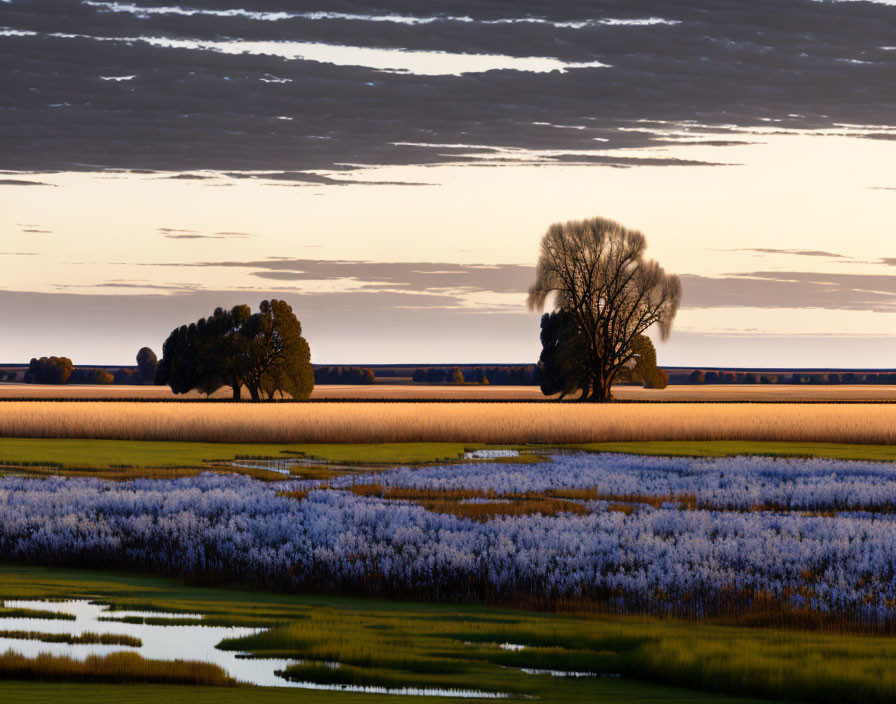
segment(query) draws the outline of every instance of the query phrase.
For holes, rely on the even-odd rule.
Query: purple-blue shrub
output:
[[[611,510],[607,502],[591,501],[592,514],[502,517],[482,522],[431,512],[413,503],[362,497],[343,490],[314,489],[301,501],[276,495],[279,488],[308,485],[302,482],[268,484],[238,475],[206,474],[193,478],[109,482],[88,478],[0,479],[0,559],[59,565],[124,568],[159,574],[278,589],[549,604],[556,599],[582,596],[600,600],[620,610],[705,614],[746,607],[757,594],[874,624],[893,623],[896,613],[896,518],[888,514],[859,511],[820,516],[791,511],[695,510],[641,505],[631,514]],[[398,486],[493,489],[502,492],[597,486],[610,493],[673,494],[691,491],[713,503],[740,508],[765,500],[800,507],[891,505],[894,470],[882,465],[745,459],[701,461],[581,455],[535,465],[467,465],[383,472],[363,479]]]

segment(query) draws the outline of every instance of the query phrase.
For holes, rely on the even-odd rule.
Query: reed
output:
[[[43,402],[11,402],[0,403],[0,437],[43,438],[105,438],[109,439],[273,443],[339,443],[450,442],[505,444],[731,440],[756,441],[850,443],[890,445],[896,442],[896,404],[631,404],[437,403],[231,404]]]
[[[89,656],[82,661],[62,656],[55,656],[43,653],[32,658],[10,651],[0,655],[0,679],[82,681],[112,683],[149,683],[218,686],[232,686],[237,683],[221,668],[209,663],[177,660],[173,661],[150,660],[133,653],[116,652],[105,656]]]
[[[1,630],[0,638],[4,638],[20,640],[34,640],[47,643],[84,644],[119,645],[131,647],[142,647],[142,640],[130,635],[86,632],[78,635],[49,633],[31,631]]]

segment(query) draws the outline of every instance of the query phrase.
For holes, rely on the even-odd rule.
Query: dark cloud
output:
[[[792,249],[762,248],[733,248],[735,249],[714,250],[717,251],[749,252],[760,254],[781,254],[814,257],[836,258],[841,259],[849,259],[841,254],[820,250]]]
[[[430,183],[395,181],[376,181],[341,179],[314,173],[298,172],[232,172],[224,174],[230,178],[241,179],[249,179],[278,182],[297,182],[304,185],[363,185],[418,186],[435,185]]]
[[[684,293],[682,306],[692,308],[741,307],[778,308],[816,308],[896,312],[896,276],[869,274],[836,274],[805,272],[779,272],[759,271],[715,277],[692,275],[681,275]]]
[[[648,0],[569,0],[563,3],[435,0],[422,4],[408,0],[302,0],[288,4],[271,0],[250,4],[257,12],[286,10],[294,15],[278,21],[209,14],[115,12],[76,0],[3,4],[4,37],[0,49],[4,106],[0,122],[0,168],[23,170],[128,168],[132,172],[221,170],[331,170],[339,165],[471,163],[475,151],[438,146],[459,144],[488,149],[550,150],[576,162],[614,166],[638,164],[581,157],[577,151],[663,145],[679,141],[664,134],[670,122],[689,121],[697,134],[703,124],[729,126],[730,133],[762,127],[830,129],[838,124],[893,125],[896,95],[892,89],[896,52],[880,50],[895,45],[896,7],[878,3],[812,2],[805,0]],[[167,37],[172,39],[316,42],[364,47],[521,57],[539,56],[580,63],[600,62],[610,67],[536,73],[512,69],[431,77],[258,54],[236,54],[149,45],[138,37]],[[406,24],[358,18],[367,14],[425,16],[429,21]],[[196,10],[237,7],[227,0],[190,0]],[[674,20],[676,24],[611,24],[607,20],[651,18]],[[301,12],[342,12],[342,17],[312,20]],[[894,139],[868,127],[864,135],[871,139]],[[703,162],[662,160],[655,165],[682,166]]]
[[[37,256],[37,253],[33,252],[0,252],[0,256]]]
[[[54,186],[56,185],[43,182],[18,179],[0,179],[0,186]]]
[[[28,228],[20,230],[25,233],[42,234],[52,234],[53,231],[41,229]]]
[[[196,230],[189,229],[171,228],[163,227],[156,230],[168,239],[186,239],[190,240],[203,239],[241,239],[253,237],[251,234],[240,232],[226,232],[202,233]]]
[[[501,293],[525,292],[534,279],[535,268],[527,265],[498,264],[494,265],[429,262],[384,262],[279,258],[253,261],[234,261],[158,264],[148,264],[144,266],[183,267],[217,267],[245,269],[258,279],[282,281],[350,280],[383,286],[406,287],[415,291],[449,290],[482,291]]]
[[[211,239],[215,240],[228,239],[242,239],[249,238],[253,236],[245,233],[221,233],[203,234],[188,232],[171,232],[163,236],[169,239],[187,239],[191,240],[202,239]]]

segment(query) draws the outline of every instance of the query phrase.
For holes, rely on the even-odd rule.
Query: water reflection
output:
[[[124,622],[120,620],[128,617],[143,618],[183,618],[202,619],[202,614],[190,614],[135,611],[110,611],[109,606],[82,600],[56,602],[46,601],[6,600],[5,605],[10,608],[21,608],[72,614],[76,620],[59,620],[0,617],[0,630],[31,631],[45,633],[79,635],[87,632],[127,635],[139,638],[143,643],[139,648],[117,645],[50,643],[40,641],[0,638],[0,652],[13,651],[29,657],[44,653],[83,660],[90,655],[105,655],[115,652],[135,652],[147,659],[166,660],[194,660],[216,664],[237,680],[259,686],[300,686],[279,677],[274,673],[297,661],[285,659],[251,659],[240,657],[240,653],[219,650],[215,647],[224,638],[240,638],[264,630],[259,628],[195,625],[152,625]]]
[[[193,625],[157,625],[124,622],[129,618],[165,618],[202,620],[202,614],[172,613],[149,611],[112,611],[109,606],[84,600],[49,601],[33,600],[3,600],[6,608],[27,609],[74,615],[75,621],[59,619],[0,617],[0,631],[32,631],[38,633],[80,635],[86,633],[128,635],[142,640],[140,647],[118,645],[53,643],[0,637],[0,653],[12,651],[31,658],[43,653],[83,660],[92,655],[105,655],[115,652],[131,652],[153,660],[190,660],[206,662],[220,666],[234,679],[251,685],[405,695],[471,698],[507,698],[507,694],[471,690],[410,687],[393,689],[378,687],[321,684],[286,680],[275,673],[300,660],[250,657],[245,653],[217,650],[216,645],[226,638],[238,638],[261,632],[263,628],[231,627],[199,624]]]

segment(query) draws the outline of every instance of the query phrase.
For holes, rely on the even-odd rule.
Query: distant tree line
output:
[[[540,373],[535,364],[521,365],[462,367],[441,367],[437,366],[417,368],[413,373],[412,380],[419,383],[466,383],[504,385],[538,385],[540,381]]]
[[[121,368],[112,373],[104,369],[85,367],[75,367],[70,358],[57,356],[32,358],[23,377],[25,383],[56,385],[67,384],[97,384],[102,385],[115,384],[138,385],[154,383],[157,364],[156,356],[150,348],[144,347],[137,353],[137,369]],[[15,372],[10,372],[6,378],[11,381],[15,379]]]
[[[354,366],[326,366],[326,367],[314,367],[314,380],[315,384],[326,384],[330,385],[337,384],[362,385],[376,383],[376,379],[375,372],[369,368]]]
[[[879,384],[896,385],[896,373],[891,372],[871,373],[854,372],[836,373],[814,372],[787,372],[777,373],[730,371],[694,370],[688,377],[688,383],[697,385],[704,384],[777,384],[800,385],[867,385]]]

